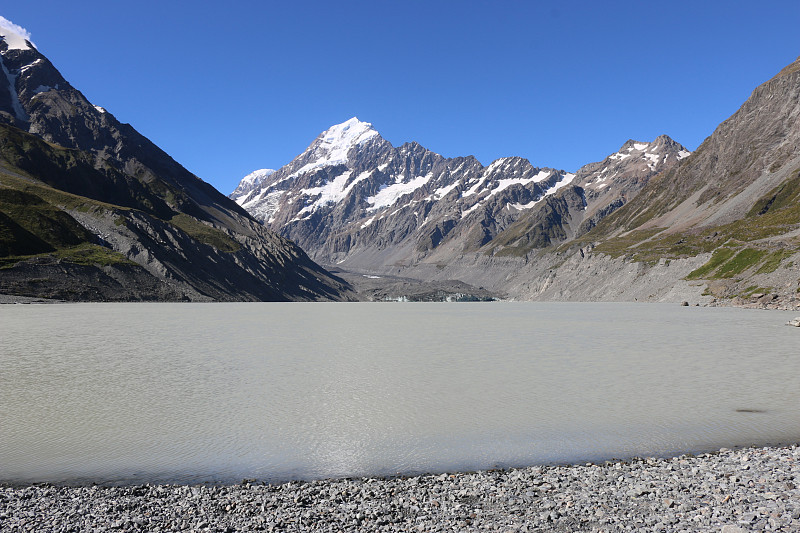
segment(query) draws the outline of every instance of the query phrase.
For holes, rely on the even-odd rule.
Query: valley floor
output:
[[[425,281],[408,277],[396,276],[382,274],[378,275],[346,270],[328,266],[326,270],[347,281],[355,289],[361,301],[423,301],[427,302],[446,301],[488,301],[504,299],[504,295],[500,293],[473,286],[458,280],[437,280]]]
[[[268,485],[248,483],[232,486],[195,486],[61,487],[46,485],[0,488],[0,530],[10,532],[33,531],[394,531],[710,531],[730,533],[745,531],[800,531],[800,447],[794,446],[721,450],[716,453],[660,459],[654,458],[570,466],[541,466],[519,469],[378,479],[341,479]]]

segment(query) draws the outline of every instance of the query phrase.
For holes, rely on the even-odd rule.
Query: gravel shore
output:
[[[247,483],[231,486],[189,486],[65,487],[46,485],[0,488],[0,530],[4,532],[31,531],[265,531],[596,531],[712,531],[730,533],[745,531],[800,531],[800,446],[722,450],[712,454],[567,466],[542,466],[509,470],[378,479],[339,479],[269,485]]]

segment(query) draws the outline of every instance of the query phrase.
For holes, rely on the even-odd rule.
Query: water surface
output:
[[[239,481],[245,478],[268,480],[467,470],[557,462],[578,462],[643,455],[666,455],[742,445],[800,441],[800,330],[783,325],[797,313],[645,304],[497,303],[469,304],[85,304],[0,306],[0,481],[102,482],[106,483]]]

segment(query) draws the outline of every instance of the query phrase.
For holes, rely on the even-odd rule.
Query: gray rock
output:
[[[513,470],[379,479],[336,479],[268,485],[251,482],[230,486],[55,487],[44,485],[8,487],[0,485],[0,529],[12,531],[141,530],[288,531],[516,531],[700,531],[733,533],[768,528],[789,531],[798,530],[800,492],[790,480],[799,474],[800,447],[777,448],[759,448],[671,458],[653,458],[575,466],[540,466]],[[725,489],[717,480],[728,479]]]

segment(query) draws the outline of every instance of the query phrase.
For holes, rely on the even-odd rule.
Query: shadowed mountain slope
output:
[[[263,227],[236,204],[184,168],[129,125],[121,123],[109,112],[88,102],[32,44],[4,27],[0,33],[0,287],[1,293],[80,300],[288,300],[345,299],[353,297],[348,286],[311,261],[299,247]]]

